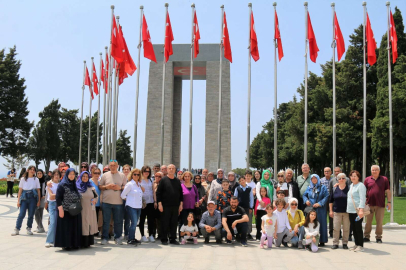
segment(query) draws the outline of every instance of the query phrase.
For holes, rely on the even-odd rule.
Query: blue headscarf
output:
[[[82,193],[86,192],[86,191],[88,187],[92,187],[92,185],[90,181],[90,173],[86,171],[83,171],[80,175],[77,181],[76,182],[76,186],[79,192]],[[87,182],[83,182],[82,180],[82,176],[85,174],[87,174],[89,179]]]
[[[71,181],[68,178],[69,173],[73,171],[74,172],[75,172],[74,168],[69,168],[65,173],[65,174],[61,182],[60,181],[60,185],[66,186],[67,187],[73,191],[75,191],[77,192],[76,182],[75,180]]]
[[[317,179],[317,183],[315,184],[314,185],[312,181],[310,181],[310,183],[309,187],[312,191],[312,193],[311,197],[314,198],[315,194],[316,194],[320,192],[319,188],[321,187],[321,182],[320,177],[316,174],[312,174],[310,178],[316,177]]]

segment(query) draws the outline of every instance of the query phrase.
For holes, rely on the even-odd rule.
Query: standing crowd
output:
[[[357,170],[351,171],[347,177],[339,167],[334,168],[334,176],[330,167],[324,168],[324,177],[320,179],[317,174],[310,174],[309,164],[302,164],[302,173],[295,180],[291,169],[279,171],[273,180],[272,170],[254,171],[247,170],[244,176],[237,177],[233,171],[226,174],[221,168],[215,174],[204,168],[195,175],[188,171],[177,173],[174,165],[143,166],[141,170],[124,164],[120,173],[117,160],[110,160],[109,165],[103,168],[103,172],[94,164],[82,163],[78,173],[63,162],[53,171],[45,175],[43,171],[31,166],[21,171],[17,205],[19,213],[12,235],[19,235],[23,221],[28,210],[26,232],[31,236],[34,217],[37,225],[36,233],[45,233],[43,222],[49,222],[45,247],[60,247],[66,250],[90,247],[95,244],[95,237],[101,237],[101,245],[107,245],[112,238],[117,245],[126,244],[136,246],[142,243],[160,241],[162,245],[197,244],[200,237],[208,244],[212,235],[217,244],[238,242],[247,247],[247,240],[257,240],[260,248],[270,248],[274,245],[316,251],[327,243],[329,235],[333,241],[332,249],[337,249],[341,238],[342,248],[357,252],[363,252],[364,243],[370,241],[373,216],[376,220],[375,238],[377,243],[382,243],[385,198],[387,211],[391,209],[391,196],[388,179],[380,174],[379,166],[373,164],[370,176],[363,180]],[[43,220],[44,209],[49,212],[49,220]],[[135,236],[137,224],[141,235],[139,241]],[[253,219],[256,227],[256,235],[252,235]],[[17,174],[12,169],[9,173],[11,179]],[[348,248],[348,242],[354,239],[354,246]],[[362,222],[365,217],[367,222],[363,232]],[[148,231],[144,232],[146,218]]]

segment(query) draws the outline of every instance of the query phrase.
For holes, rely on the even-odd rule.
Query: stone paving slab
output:
[[[26,270],[43,269],[86,269],[90,270],[103,269],[203,269],[207,270],[216,269],[292,269],[296,270],[319,269],[406,269],[405,263],[406,249],[406,229],[384,229],[383,244],[378,244],[374,242],[365,243],[365,253],[356,253],[341,249],[331,250],[332,241],[331,237],[325,248],[320,248],[317,253],[288,248],[259,249],[258,242],[248,241],[248,247],[243,247],[237,244],[229,245],[204,244],[201,238],[198,245],[187,244],[186,246],[164,246],[159,243],[146,243],[136,247],[124,245],[116,246],[112,241],[106,246],[100,246],[100,239],[96,238],[97,244],[88,249],[67,252],[57,248],[44,248],[46,234],[26,235],[24,228],[19,236],[10,236],[15,224],[18,211],[15,198],[7,198],[0,194],[0,269],[22,269]],[[136,238],[140,238],[138,230]],[[349,242],[349,246],[353,246],[353,242]],[[22,226],[25,226],[26,218]],[[47,220],[47,213],[44,220]]]

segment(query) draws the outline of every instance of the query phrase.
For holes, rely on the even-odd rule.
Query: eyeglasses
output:
[[[280,178],[278,177],[283,177],[283,175],[279,175],[276,177]]]
[[[195,180],[201,180],[201,178],[197,178],[199,177],[195,178]]]
[[[143,171],[149,173],[152,171],[147,170],[149,171]]]
[[[113,159],[111,159],[110,162],[116,162],[117,164],[117,160]]]
[[[92,174],[96,175],[100,175],[100,172],[95,172]]]
[[[293,203],[292,202],[291,206],[297,206],[299,204]]]
[[[81,166],[81,168],[87,168],[87,166]]]
[[[346,179],[344,177],[342,178],[338,178],[338,180],[341,180]]]
[[[134,172],[133,176],[140,176],[140,174],[135,174]]]

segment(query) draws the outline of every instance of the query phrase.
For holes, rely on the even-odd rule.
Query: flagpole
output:
[[[393,225],[399,225],[396,223],[394,223],[393,209],[394,201],[393,199],[394,195],[394,181],[393,156],[393,137],[392,114],[392,96],[391,75],[391,71],[390,50],[391,46],[390,41],[390,2],[386,2],[388,18],[388,26],[387,39],[388,47],[387,45],[388,55],[388,84],[389,94],[388,92],[389,98],[389,131],[390,139],[389,137],[390,143],[390,184],[391,196],[390,200],[391,204],[390,219],[390,224]],[[391,27],[395,27],[394,25]]]
[[[366,17],[366,2],[363,2],[364,15],[363,36],[363,99],[364,97],[363,104],[363,161],[362,174],[362,178],[365,179],[366,177],[366,129],[367,131],[366,120],[367,122],[366,115],[367,111],[366,108],[367,104],[366,83],[366,46],[365,37]]]
[[[221,5],[221,29],[220,50],[220,66],[219,71],[220,69],[219,76],[219,99],[218,120],[218,164],[217,168],[220,168],[221,154],[221,122],[222,102],[222,59],[223,57],[222,52],[223,46],[223,42],[224,28],[223,30],[224,22],[224,5]]]
[[[137,68],[138,66],[137,73],[137,81],[136,90],[135,111],[135,115],[134,132],[133,153],[133,168],[137,167],[136,166],[136,162],[137,142],[137,137],[138,117],[138,106],[139,90],[139,86],[140,66],[140,58],[141,48],[142,36],[143,14],[143,7],[141,4],[140,9],[140,27],[138,48],[138,55]]]
[[[89,114],[89,123],[88,140],[88,161],[86,161],[90,164],[91,163],[90,156],[91,137],[91,122],[92,114],[91,116],[92,108],[92,104],[93,82],[93,70],[92,71],[92,72],[90,84],[89,88],[90,92],[90,97]],[[91,56],[92,65],[91,63],[91,68],[93,69],[93,63],[94,58],[92,57]]]
[[[109,101],[108,120],[109,124],[108,133],[108,151],[109,159],[112,159],[112,148],[111,150],[112,142],[112,131],[111,133],[112,125],[112,116],[111,118],[112,112],[113,93],[113,76],[115,77],[115,74],[113,75],[113,71],[111,71],[109,85],[109,90],[110,88],[109,95]],[[111,64],[111,69],[113,69],[114,64]],[[113,57],[112,62],[115,62],[114,58]]]
[[[84,97],[85,84],[86,70],[86,61],[84,61],[84,73],[83,77],[82,94],[81,112],[80,128],[80,132],[79,147],[79,166],[81,163],[81,159],[82,141],[82,129],[83,115]]]
[[[164,51],[163,66],[163,72],[162,91],[162,96],[161,115],[161,147],[160,160],[160,164],[163,165],[163,161],[164,143],[164,120],[165,100],[165,74],[166,64],[165,53]],[[165,33],[166,31],[166,20],[168,12],[168,8],[169,4],[167,3],[165,3]],[[165,52],[165,47],[164,50]]]
[[[305,114],[304,118],[305,116],[304,122],[305,120],[304,131],[304,163],[307,163],[307,133],[308,135],[307,128],[307,119],[308,99],[308,94],[307,90],[308,84],[308,65],[307,61],[308,41],[308,2],[304,2],[305,10],[305,34],[306,32],[305,41]]]
[[[250,165],[250,120],[251,100],[251,41],[250,35],[251,31],[251,19],[252,7],[252,3],[248,3],[249,11],[249,25],[248,46],[248,94],[247,103],[248,101],[247,110],[247,143],[246,148],[247,146],[246,155],[246,169],[249,169]]]
[[[191,44],[191,50],[190,71],[190,97],[189,118],[189,148],[188,155],[189,153],[188,164],[188,170],[191,171],[192,165],[192,134],[193,114],[193,61],[194,41],[194,26],[195,28],[194,21],[195,4],[193,2],[191,6],[192,8],[192,15]]]
[[[118,107],[119,87],[119,72],[121,64],[119,64],[117,73],[116,75],[117,77],[115,89],[115,100],[113,114],[114,120],[113,120],[115,124],[113,130],[113,155],[115,160],[116,158],[116,148],[117,134],[118,114]],[[119,23],[119,16],[116,16],[118,28],[122,35],[121,27]]]
[[[335,2],[331,3],[332,10],[333,30],[332,52],[332,59],[333,85],[333,168],[337,167],[336,166],[336,95],[335,74],[335,49],[336,45],[335,34]]]
[[[117,88],[116,90],[117,82],[117,77],[118,72],[117,63],[115,63],[116,69],[115,68],[114,79],[114,86],[112,94],[112,104],[111,106],[112,110],[110,111],[110,115],[112,124],[111,129],[111,155],[112,159],[115,159],[114,147],[115,141],[115,136],[114,134],[116,122],[115,124],[115,110],[116,98],[116,94]]]
[[[106,93],[106,89],[108,89],[107,81],[107,74],[105,70],[104,75],[104,99],[103,118],[103,161],[102,165],[105,166],[107,163],[107,156],[106,145],[107,147],[106,138],[106,128],[107,130],[106,123],[106,97],[107,97]],[[107,45],[105,48],[106,56],[107,54]],[[106,64],[106,68],[107,70],[107,66]]]
[[[96,164],[98,167],[99,153],[99,132],[100,114],[100,94],[101,96],[100,89],[101,81],[102,67],[101,69],[102,63],[102,54],[100,51],[100,59],[99,76],[98,87],[99,91],[98,96],[98,106],[97,123],[97,128],[96,145]]]
[[[277,167],[277,117],[277,41],[278,40],[274,39],[274,173],[278,174]],[[274,16],[274,26],[276,32],[276,16]],[[276,9],[277,3],[275,2],[273,4],[276,15]]]
[[[108,119],[109,126],[108,127],[107,133],[108,133],[107,137],[108,141],[107,140],[108,148],[108,157],[111,158],[111,121],[112,101],[112,80],[113,70],[112,72],[113,66],[111,53],[112,47],[112,35],[111,37],[113,27],[114,13],[114,5],[111,6],[112,12],[111,24],[110,39],[109,60],[109,66],[108,87],[111,91],[108,91],[109,98]]]

